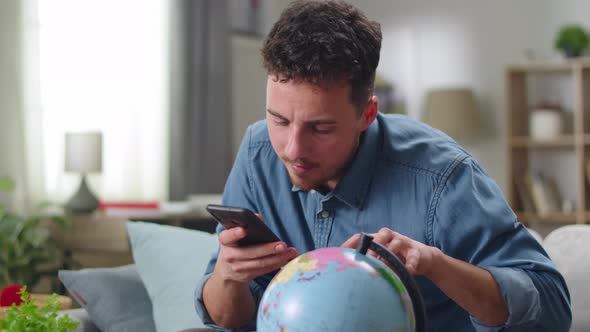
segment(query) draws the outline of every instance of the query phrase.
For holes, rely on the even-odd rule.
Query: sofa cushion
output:
[[[544,246],[550,256],[563,276],[568,286],[571,298],[572,316],[572,321],[571,332],[590,331],[590,295],[590,289],[588,286],[588,273],[590,270],[590,259],[588,259],[588,251],[590,248],[590,225],[568,225],[557,228],[547,235],[544,240]]]
[[[203,275],[212,253],[217,247],[217,237],[213,234],[177,227],[140,222],[128,222],[127,225],[133,256],[139,272],[152,302],[154,319],[156,327],[159,332],[175,332],[189,328],[204,327],[196,313],[194,305],[194,290],[199,280]]]
[[[62,270],[58,272],[59,278],[79,304],[86,309],[90,318],[101,331],[156,331],[153,319],[151,301],[134,264],[120,267],[84,269],[77,271]]]

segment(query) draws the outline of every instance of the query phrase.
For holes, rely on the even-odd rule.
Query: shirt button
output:
[[[322,211],[320,215],[321,215],[322,218],[328,218],[330,216],[330,212],[325,210],[323,211]]]

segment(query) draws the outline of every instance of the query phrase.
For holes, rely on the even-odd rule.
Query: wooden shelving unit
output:
[[[520,222],[585,223],[590,220],[590,187],[586,178],[586,164],[590,157],[590,59],[579,59],[548,63],[539,62],[507,66],[506,73],[506,102],[508,135],[507,140],[508,179],[509,183],[507,197],[511,206],[517,214]],[[576,195],[574,204],[575,208],[572,213],[566,213],[555,211],[541,215],[524,211],[524,205],[519,194],[516,180],[523,177],[530,168],[531,164],[530,156],[532,151],[555,149],[569,151],[574,155],[575,161],[574,171],[563,171],[564,176],[575,177]],[[529,75],[546,75],[556,74],[569,76],[573,81],[573,128],[572,132],[547,140],[536,140],[529,136],[530,105],[532,101],[528,97],[529,88],[527,84]]]
[[[550,140],[536,140],[531,138],[527,136],[513,136],[510,141],[511,147],[516,148],[548,148],[552,147],[556,148],[560,147],[567,148],[573,148],[575,145],[575,139],[574,135],[563,135]]]

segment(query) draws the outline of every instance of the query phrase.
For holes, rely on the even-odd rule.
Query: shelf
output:
[[[532,61],[508,66],[506,72],[506,127],[509,128],[507,137],[508,177],[507,196],[510,206],[517,212],[518,220],[524,223],[571,224],[590,222],[590,187],[587,183],[587,163],[590,158],[590,57],[573,59],[557,59],[553,61],[539,62]],[[566,134],[546,139],[533,138],[529,133],[531,122],[531,112],[530,107],[547,94],[547,90],[557,90],[550,93],[559,95],[560,99],[568,98],[572,111],[566,120],[573,121]],[[557,212],[558,208],[553,208],[556,212],[541,214],[525,212],[525,207],[538,206],[548,199],[555,187],[559,190],[567,190],[567,195],[560,193],[561,197],[566,197],[576,204],[576,209],[570,213]],[[546,176],[533,183],[533,179],[526,180],[520,177],[534,173],[540,173]],[[563,155],[567,155],[568,170],[560,170],[555,167],[561,167]],[[561,84],[567,78],[567,86]]]
[[[572,223],[576,223],[577,219],[576,213],[572,213],[552,212],[541,215],[532,213],[518,212],[517,217],[519,222],[528,223],[532,222],[549,223],[565,223],[567,224]],[[586,214],[590,217],[590,211]]]
[[[512,137],[511,144],[512,148],[569,148],[575,146],[575,137],[572,135],[563,135],[552,139],[542,140],[538,139],[534,139],[529,136],[516,136]],[[590,134],[584,134],[582,137],[582,144],[586,145],[590,145]]]
[[[590,58],[579,58],[577,59],[563,59],[552,62],[537,62],[533,61],[525,63],[508,66],[508,70],[512,72],[526,72],[530,73],[535,72],[563,72],[572,71],[575,67],[590,68]]]
[[[547,147],[551,148],[564,147],[575,147],[575,137],[572,135],[562,135],[552,139],[542,140],[538,139],[534,139],[528,136],[516,136],[512,137],[511,142],[511,147],[524,148],[543,148]],[[590,145],[590,135],[586,135],[589,137],[584,136],[584,142],[588,141]]]

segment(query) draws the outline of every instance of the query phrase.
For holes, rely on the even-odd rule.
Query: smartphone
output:
[[[212,204],[208,204],[206,208],[209,213],[226,229],[230,229],[236,227],[243,227],[246,231],[246,237],[238,241],[238,245],[243,246],[248,246],[258,244],[280,241],[280,239],[265,225],[263,221],[258,218],[255,213],[250,210],[243,208]]]

